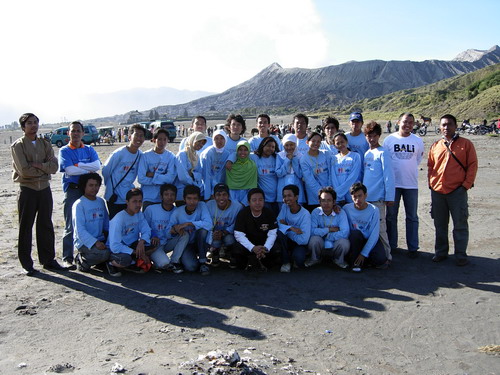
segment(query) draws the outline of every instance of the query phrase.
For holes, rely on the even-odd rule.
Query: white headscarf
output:
[[[215,137],[218,135],[222,135],[227,143],[227,134],[224,130],[220,129],[214,132],[212,136],[213,141],[213,145],[217,153],[221,153],[224,151],[224,147],[219,149],[219,148],[216,147],[215,142]]]
[[[204,134],[200,132],[194,132],[187,138],[185,150],[187,154],[188,158],[191,163],[192,167],[191,172],[193,171],[196,166],[198,162],[198,156],[195,149],[194,148],[195,143],[201,140],[205,140],[206,143],[206,138]]]
[[[283,137],[282,142],[283,148],[286,143],[289,142],[295,143],[297,146],[298,141],[297,136],[293,134],[289,133]],[[284,148],[282,152],[281,150],[278,154],[279,155],[283,158],[286,158],[286,152]],[[297,147],[296,147],[294,152],[294,156],[298,157],[302,156],[301,155],[298,151]]]

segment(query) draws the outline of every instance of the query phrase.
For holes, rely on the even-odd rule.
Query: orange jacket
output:
[[[465,138],[459,137],[451,142],[450,149],[460,161],[466,169],[466,172],[460,165],[449,153],[443,138],[432,145],[429,151],[428,160],[428,177],[429,187],[435,191],[443,194],[447,194],[455,190],[460,186],[464,186],[467,190],[471,188],[474,183],[478,167],[478,162],[476,152],[473,143]]]

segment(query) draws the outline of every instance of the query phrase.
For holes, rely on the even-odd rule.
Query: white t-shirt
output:
[[[423,157],[424,149],[424,145],[422,139],[414,134],[411,134],[407,137],[400,136],[399,133],[393,133],[386,137],[383,143],[384,148],[389,152],[391,156],[395,179],[395,188],[412,189],[418,189],[418,167]]]

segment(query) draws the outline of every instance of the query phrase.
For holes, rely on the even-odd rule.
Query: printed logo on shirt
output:
[[[393,154],[396,158],[404,160],[406,159],[410,159],[414,156],[415,150],[415,145],[407,144],[394,144],[393,150],[394,152]]]
[[[265,232],[269,230],[269,224],[261,224],[260,229],[260,230]]]

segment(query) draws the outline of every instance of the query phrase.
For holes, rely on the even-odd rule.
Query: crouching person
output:
[[[360,271],[363,266],[371,265],[383,269],[388,267],[388,261],[384,247],[379,237],[379,220],[380,214],[378,208],[366,201],[367,195],[367,190],[364,184],[358,182],[352,185],[350,189],[350,193],[354,203],[347,204],[343,207],[347,215],[350,227],[350,233],[349,237],[350,245],[350,250],[348,256],[349,265],[356,271]]]
[[[150,247],[151,230],[141,210],[143,195],[141,190],[137,188],[133,188],[126,193],[126,208],[116,214],[110,222],[109,245],[111,251],[110,258],[110,262],[106,263],[110,276],[117,277],[121,276],[122,269],[138,273],[144,273],[151,265],[149,256],[156,250]]]
[[[95,173],[89,173],[81,176],[79,180],[79,186],[82,196],[72,205],[73,237],[74,246],[78,251],[75,260],[78,270],[82,272],[89,272],[92,266],[105,262],[109,259],[110,252],[106,244],[109,228],[109,217],[104,199],[97,197],[102,181],[101,175]]]
[[[292,260],[297,268],[304,268],[307,251],[307,246],[310,238],[311,230],[311,215],[305,208],[298,204],[299,194],[299,188],[295,185],[286,185],[282,191],[284,205],[283,205],[277,218],[280,234],[280,240],[282,252],[282,261],[281,272],[291,272]]]
[[[323,254],[326,257],[332,257],[335,264],[342,268],[347,268],[348,266],[345,258],[349,251],[350,245],[348,238],[349,236],[349,224],[346,213],[339,207],[337,214],[334,209],[336,202],[337,195],[332,187],[324,187],[319,192],[319,199],[320,207],[315,208],[311,214],[311,236],[308,247],[311,253],[311,258],[306,261],[306,266],[310,267],[320,262]]]
[[[215,266],[219,265],[219,257],[228,258],[232,250],[232,246],[236,241],[234,235],[234,229],[236,218],[240,210],[244,207],[241,203],[230,200],[229,188],[226,184],[220,183],[214,186],[214,199],[207,202],[206,204],[213,224],[210,231],[207,236],[207,243],[209,247],[211,262],[211,266]]]
[[[247,198],[249,206],[242,209],[238,214],[235,225],[235,238],[237,242],[233,246],[233,250],[230,267],[251,270],[249,269],[256,268],[262,270],[270,268],[279,262],[280,255],[279,246],[277,239],[277,223],[276,216],[269,208],[264,207],[265,201],[265,195],[261,188],[253,188],[248,191]]]
[[[186,204],[176,209],[171,217],[171,231],[173,235],[182,236],[186,233],[189,238],[188,242],[189,246],[185,249],[181,260],[184,267],[187,271],[194,272],[199,270],[202,275],[210,275],[210,269],[207,263],[207,253],[206,240],[208,232],[211,228],[210,216],[205,203],[200,201],[201,197],[201,192],[199,187],[195,185],[186,185],[183,191],[183,198]]]
[[[151,258],[153,265],[156,269],[165,269],[177,273],[182,273],[184,270],[181,259],[189,241],[189,234],[185,233],[181,235],[176,233],[172,227],[171,222],[172,215],[177,208],[174,205],[177,193],[177,187],[172,184],[163,184],[160,189],[161,204],[157,204],[149,205],[144,212],[145,217],[151,229],[151,242],[152,246],[156,247],[156,251],[151,254]],[[172,251],[171,258],[166,254]]]

